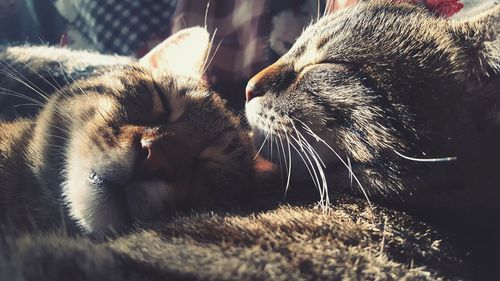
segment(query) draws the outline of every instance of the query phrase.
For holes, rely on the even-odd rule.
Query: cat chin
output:
[[[293,119],[284,117],[275,112],[271,109],[265,109],[265,105],[266,101],[265,97],[256,97],[246,103],[245,110],[249,124],[252,128],[254,146],[259,150],[259,154],[264,158],[281,167],[283,171],[291,170],[290,178],[294,181],[303,181],[312,177],[318,171],[319,167],[325,168],[322,163],[334,166],[340,163],[337,157],[322,140],[328,140],[328,136],[320,140],[314,137],[303,129],[301,123],[296,121],[294,126],[285,121]],[[297,142],[299,138],[298,133],[291,128],[298,129],[302,139],[302,145]],[[290,162],[290,158],[292,163],[291,168],[287,166]],[[312,122],[305,122],[309,124]]]
[[[261,98],[259,97],[255,97],[255,98],[249,101],[245,104],[245,113],[248,121],[252,128],[259,126],[259,121],[258,123],[260,108],[262,107],[261,102]]]
[[[291,121],[282,114],[278,113],[271,109],[272,107],[272,102],[266,97],[255,97],[250,101],[246,103],[245,108],[245,112],[249,124],[254,130],[258,130],[264,132],[264,134],[271,134],[275,135],[282,134],[285,130],[289,134],[293,133]]]
[[[114,192],[110,193],[101,191],[102,185],[98,188],[92,183],[88,181],[82,181],[79,185],[66,183],[64,187],[65,192],[65,202],[68,207],[71,216],[83,230],[88,233],[103,233],[111,231],[119,231],[123,230],[125,226],[129,224],[131,220],[128,211],[126,197],[124,193]]]
[[[177,190],[187,190],[187,188],[178,188],[159,180],[135,182],[124,185],[108,182],[91,172],[90,176],[86,180],[80,181],[80,184],[70,184],[69,181],[65,184],[66,203],[69,207],[71,216],[81,227],[85,232],[93,234],[105,234],[111,232],[121,232],[135,222],[144,222],[154,218],[165,216],[171,212],[177,201],[182,195],[178,194]],[[67,194],[73,194],[69,198]]]
[[[133,183],[126,186],[125,191],[127,200],[127,204],[130,215],[133,219],[135,221],[141,222],[164,216],[168,214],[173,210],[176,203],[175,199],[178,195],[178,190],[184,190],[181,188],[176,188],[172,185],[161,181],[148,181],[150,182]]]
[[[280,138],[276,135],[267,133],[258,129],[254,129],[252,134],[254,145],[259,151],[259,155],[281,168],[285,176],[291,170],[290,179],[296,182],[302,182],[310,180],[314,175],[315,171],[319,177],[318,168],[319,164],[326,175],[328,182],[327,168],[335,168],[336,172],[341,163],[336,157],[323,143],[308,137],[307,140],[316,153],[312,156],[311,151],[299,145],[293,140],[289,147],[286,141],[286,138],[282,136],[280,142]],[[290,159],[292,164],[289,168]],[[311,166],[316,170],[312,171]],[[303,151],[308,151],[306,155]],[[324,167],[321,163],[325,163]]]
[[[91,159],[77,155],[70,155],[78,158],[69,162],[66,173],[66,180],[63,185],[63,197],[68,208],[71,216],[85,232],[93,234],[103,234],[111,232],[120,232],[124,230],[134,222],[141,221],[169,212],[179,194],[175,194],[174,190],[187,190],[187,188],[176,188],[160,180],[134,180],[130,175],[133,167],[125,164],[134,162],[115,155],[120,161],[115,162],[103,161],[96,155]]]

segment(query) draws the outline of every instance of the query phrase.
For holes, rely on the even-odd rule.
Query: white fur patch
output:
[[[117,204],[113,204],[113,198],[107,198],[112,202],[104,202],[103,193],[90,184],[89,177],[93,171],[101,177],[115,181],[124,181],[124,175],[129,175],[133,167],[133,163],[134,153],[126,147],[116,148],[106,152],[100,152],[88,146],[85,140],[89,137],[78,128],[74,128],[70,142],[67,157],[66,180],[63,187],[63,195],[67,205],[68,205],[70,214],[84,230],[91,232],[100,231],[111,226],[121,226],[123,223],[123,216],[117,208]]]

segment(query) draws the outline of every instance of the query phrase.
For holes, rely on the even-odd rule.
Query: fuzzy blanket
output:
[[[462,278],[468,274],[457,254],[444,237],[429,227],[400,212],[393,211],[380,207],[369,208],[365,201],[341,195],[333,201],[333,208],[327,213],[311,205],[298,206],[282,205],[272,209],[254,212],[209,213],[180,216],[171,221],[140,229],[126,235],[98,243],[84,237],[73,237],[60,233],[40,233],[16,236],[4,234],[0,244],[0,280],[232,280],[434,280]]]

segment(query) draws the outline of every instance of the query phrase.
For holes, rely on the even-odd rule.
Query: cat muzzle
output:
[[[278,64],[272,64],[266,68],[261,71],[251,78],[247,84],[245,91],[246,95],[246,102],[248,102],[254,98],[259,96],[263,96],[266,92],[266,89],[262,86],[279,79],[281,68]]]

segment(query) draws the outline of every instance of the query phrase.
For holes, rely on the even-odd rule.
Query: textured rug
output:
[[[365,201],[339,195],[328,212],[314,206],[296,206],[284,205],[268,210],[256,212],[246,212],[210,213],[178,216],[173,220],[152,226],[143,226],[131,233],[98,243],[84,237],[70,237],[62,233],[42,233],[19,235],[3,234],[0,251],[0,280],[241,280],[435,280],[460,279],[467,275],[466,270],[456,253],[445,238],[425,224],[421,223],[402,213],[379,207],[370,208]]]

